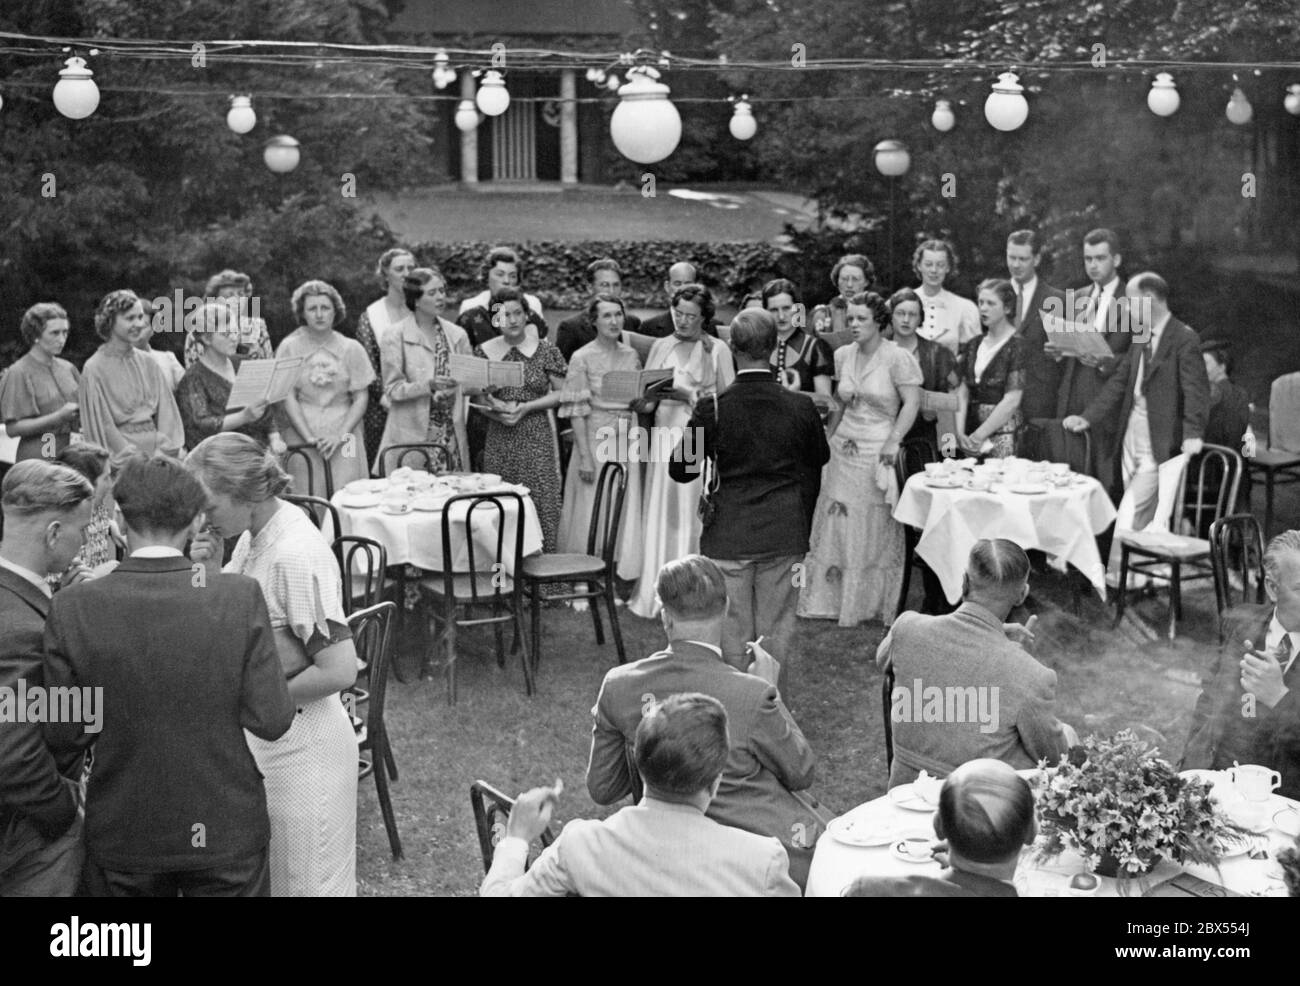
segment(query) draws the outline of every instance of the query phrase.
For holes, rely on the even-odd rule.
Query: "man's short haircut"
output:
[[[137,453],[123,461],[113,486],[113,496],[127,524],[135,531],[174,534],[183,531],[207,505],[209,497],[202,483],[175,459],[164,455],[147,456]]]
[[[751,308],[740,311],[732,320],[730,346],[733,351],[755,360],[768,360],[775,348],[777,335],[776,319],[765,309]]]
[[[1019,229],[1008,235],[1007,245],[1026,245],[1030,247],[1032,255],[1038,256],[1042,250],[1042,244],[1041,239],[1037,231],[1030,229]]]
[[[611,271],[621,279],[622,273],[620,266],[617,261],[612,258],[602,258],[591,262],[586,268],[586,275],[589,284],[594,282],[597,274],[602,271]]]
[[[693,262],[686,260],[679,260],[673,262],[669,267],[667,273],[666,280],[671,282],[671,274],[672,268],[679,266],[685,266],[690,268],[691,272],[691,280],[692,284],[698,276],[698,268]]]
[[[1106,228],[1098,228],[1090,231],[1084,237],[1084,244],[1093,246],[1103,243],[1108,244],[1111,255],[1121,255],[1120,241],[1116,233]]]
[[[676,617],[691,620],[705,619],[723,614],[726,608],[727,596],[725,578],[715,562],[705,556],[694,554],[669,562],[660,569],[656,581],[656,592],[665,609]]]
[[[975,863],[1000,863],[1016,857],[1031,833],[1035,818],[1034,801],[1028,784],[1007,764],[993,759],[977,759],[960,766],[945,780],[940,793],[938,813],[945,837],[956,855]]]
[[[980,539],[971,550],[967,570],[972,586],[978,588],[989,588],[1001,586],[1022,586],[1030,573],[1030,563],[1026,552],[1012,540],[1000,539]]]
[[[1266,576],[1276,584],[1280,578],[1281,557],[1288,552],[1300,552],[1300,530],[1288,530],[1270,540],[1267,545],[1263,560]]]
[[[725,768],[729,753],[729,740],[726,710],[717,699],[700,693],[684,693],[670,696],[650,707],[637,727],[634,743],[634,761],[648,788],[668,794],[687,797],[708,789]]]
[[[854,266],[862,270],[865,281],[865,288],[869,289],[874,282],[875,276],[874,266],[869,258],[863,254],[852,253],[843,255],[832,267],[830,278],[833,284],[838,288],[839,275],[846,266]]]
[[[111,453],[105,448],[96,444],[85,442],[71,443],[57,454],[56,460],[60,463],[74,469],[83,475],[93,484],[97,483],[111,457]]]
[[[1163,303],[1168,301],[1169,291],[1168,283],[1159,275],[1153,272],[1145,272],[1138,275],[1128,283],[1133,285],[1135,291],[1149,294]]]
[[[68,466],[39,459],[28,459],[17,463],[9,469],[0,485],[0,504],[6,517],[31,516],[47,512],[68,513],[93,496],[93,486],[81,473]]]

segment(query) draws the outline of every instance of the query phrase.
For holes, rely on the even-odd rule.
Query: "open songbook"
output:
[[[275,359],[247,359],[240,364],[227,403],[227,411],[236,411],[262,401],[273,404],[285,399],[297,382],[303,357],[288,357]]]
[[[447,360],[447,374],[464,387],[475,390],[482,390],[490,388],[518,388],[524,386],[524,364],[517,361],[498,361],[461,354],[450,354]]]
[[[1045,311],[1042,314],[1042,323],[1050,343],[1063,354],[1070,357],[1089,356],[1103,358],[1111,356],[1112,352],[1105,338],[1104,333],[1097,330],[1090,321],[1068,321],[1064,318]]]
[[[601,381],[601,392],[604,399],[616,402],[628,403],[649,396],[656,396],[653,392],[671,388],[673,379],[673,371],[669,368],[662,369],[610,371],[604,374]]]

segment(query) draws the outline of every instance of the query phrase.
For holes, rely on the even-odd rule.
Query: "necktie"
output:
[[[1016,303],[1014,317],[1014,323],[1017,329],[1021,328],[1023,319],[1025,302],[1022,285],[1018,282],[1014,281],[1012,282],[1016,297]]]
[[[1291,681],[1291,672],[1295,666],[1288,667],[1292,652],[1291,639],[1289,634],[1283,634],[1279,641],[1278,647],[1280,663],[1284,670],[1283,680],[1289,684]]]

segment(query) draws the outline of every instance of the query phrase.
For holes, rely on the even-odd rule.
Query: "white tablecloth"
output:
[[[1053,565],[1064,572],[1067,562],[1083,573],[1102,596],[1105,592],[1105,568],[1094,539],[1114,521],[1117,512],[1100,483],[1089,476],[1066,488],[1049,487],[1049,492],[1029,495],[1008,492],[1001,483],[984,493],[965,489],[940,489],[927,486],[925,474],[917,473],[909,479],[892,514],[900,522],[922,530],[916,552],[939,577],[949,602],[958,603],[971,548],[981,538],[1008,538],[1027,550],[1045,551]]]
[[[413,511],[403,514],[387,514],[378,507],[350,508],[339,502],[346,494],[339,492],[332,501],[339,510],[343,533],[371,538],[386,546],[389,565],[407,564],[431,571],[443,571],[442,533],[441,528],[443,511]],[[476,569],[490,575],[497,544],[497,510],[490,503],[476,507],[473,516]],[[453,542],[453,571],[467,572],[469,568],[469,540],[465,534],[469,500],[455,504],[451,520]],[[536,509],[530,497],[524,495],[523,556],[540,552],[543,546],[542,533]],[[513,575],[514,547],[508,536],[502,548],[507,575]],[[513,530],[517,508],[511,500],[505,500],[504,505],[508,530]]]
[[[9,436],[3,424],[0,424],[0,464],[14,464],[19,443],[19,439],[13,436]]]
[[[887,846],[866,848],[847,845],[836,840],[830,832],[823,833],[816,845],[805,896],[837,896],[859,876],[892,877],[914,875],[938,875],[942,868],[935,862],[914,863],[898,859]],[[1270,874],[1276,866],[1276,851],[1295,844],[1295,839],[1272,828],[1268,834],[1256,837],[1260,846],[1267,842],[1269,860],[1252,860],[1245,854],[1221,861],[1219,875],[1210,867],[1162,862],[1146,879],[1151,887],[1184,871],[1242,894],[1263,893],[1269,896],[1287,896],[1281,876]],[[1084,869],[1081,858],[1070,850],[1045,863],[1032,862],[1033,849],[1025,848],[1014,882],[1021,896],[1066,896],[1070,878]],[[886,795],[854,808],[848,815],[896,823],[901,829],[897,838],[926,837],[936,840],[931,813],[900,809]],[[1096,896],[1119,897],[1118,881],[1103,877]],[[1300,809],[1300,804],[1273,794],[1269,813],[1289,805]],[[1135,880],[1130,885],[1130,894],[1137,895],[1142,892]]]

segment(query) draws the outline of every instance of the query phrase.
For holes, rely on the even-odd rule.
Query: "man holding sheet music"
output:
[[[1129,322],[1137,339],[1102,390],[1079,415],[1068,416],[1063,423],[1066,430],[1083,431],[1103,421],[1119,424],[1123,434],[1120,478],[1124,490],[1115,529],[1144,530],[1157,516],[1160,466],[1179,454],[1194,455],[1201,451],[1209,404],[1209,385],[1196,332],[1171,315],[1168,306],[1168,285],[1156,273],[1142,273],[1129,280],[1126,293]]]
[[[1051,355],[1063,357],[1063,372],[1056,418],[1082,414],[1103,388],[1132,342],[1131,327],[1125,324],[1123,304],[1125,285],[1118,273],[1122,260],[1118,236],[1109,229],[1094,229],[1084,236],[1083,258],[1090,285],[1084,288],[1068,290],[1061,315],[1072,326],[1071,339],[1053,338],[1047,350]],[[1092,473],[1104,483],[1111,484],[1119,430],[1114,421],[1092,421]],[[1091,333],[1079,330],[1091,326]]]

